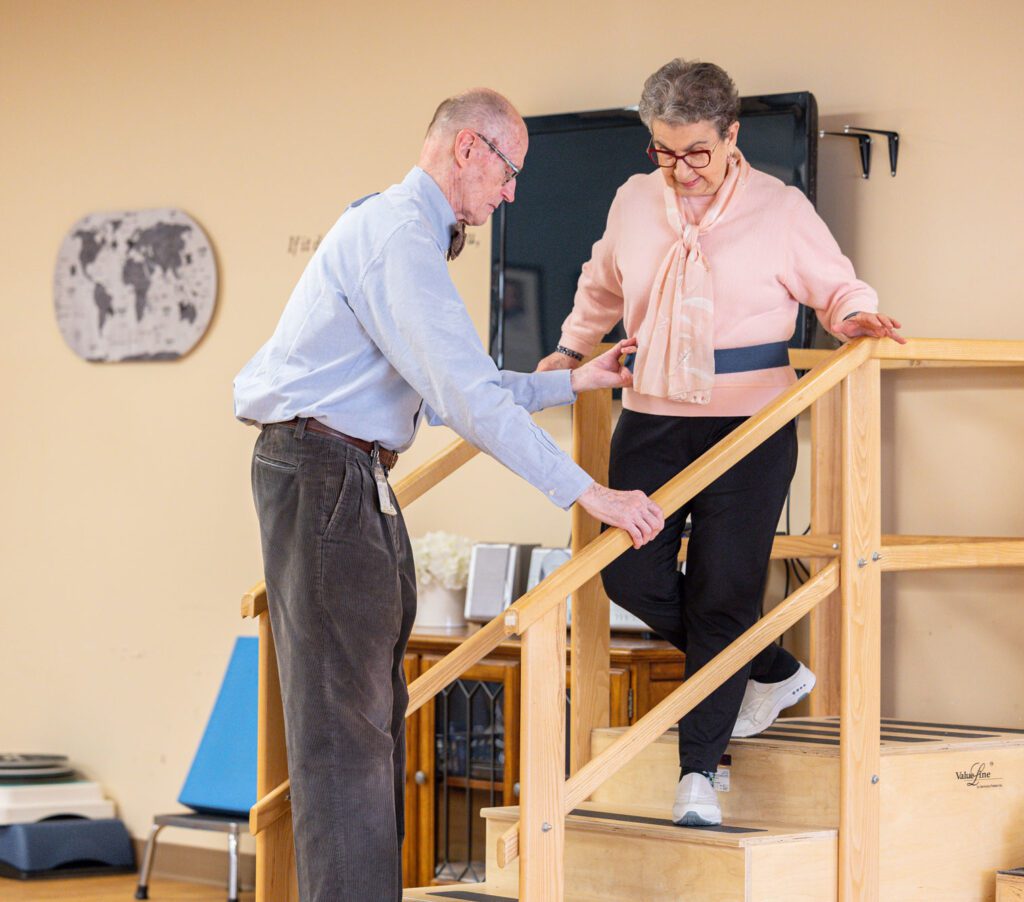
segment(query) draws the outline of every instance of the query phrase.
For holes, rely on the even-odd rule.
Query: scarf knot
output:
[[[714,363],[714,295],[710,264],[702,252],[700,238],[722,219],[725,212],[741,193],[747,182],[750,167],[739,151],[735,149],[728,162],[726,175],[711,204],[696,223],[671,186],[664,186],[665,211],[671,228],[678,237],[668,250],[655,278],[644,319],[638,331],[638,352],[634,369],[633,389],[640,393],[677,401],[705,405],[710,403],[715,376]]]

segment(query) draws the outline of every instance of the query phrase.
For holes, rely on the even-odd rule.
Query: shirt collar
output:
[[[456,221],[455,213],[440,187],[428,173],[416,165],[410,171],[403,180],[402,185],[414,196],[422,202],[430,228],[435,235],[441,248],[447,250]]]

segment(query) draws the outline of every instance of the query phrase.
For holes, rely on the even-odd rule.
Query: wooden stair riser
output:
[[[621,902],[626,899],[661,902],[830,902],[835,899],[837,844],[835,833],[818,833],[810,837],[782,837],[775,841],[744,845],[738,841],[717,843],[702,841],[707,831],[681,831],[672,838],[655,835],[628,823],[611,825],[570,818],[566,828],[565,889],[588,899]],[[514,821],[504,810],[501,816],[488,817],[487,886],[509,897],[518,898],[518,862],[512,862],[505,870],[497,866],[495,850],[498,838]],[[682,841],[682,834],[704,835],[692,842]]]

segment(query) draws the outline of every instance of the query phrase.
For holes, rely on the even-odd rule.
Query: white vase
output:
[[[465,589],[453,590],[434,583],[426,587],[418,586],[417,601],[417,611],[415,622],[416,627],[454,630],[465,626],[464,610],[465,604]]]

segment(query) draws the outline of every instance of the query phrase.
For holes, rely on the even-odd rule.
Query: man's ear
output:
[[[462,129],[455,135],[454,146],[454,154],[457,166],[463,167],[468,163],[475,139],[475,135],[471,129]]]

